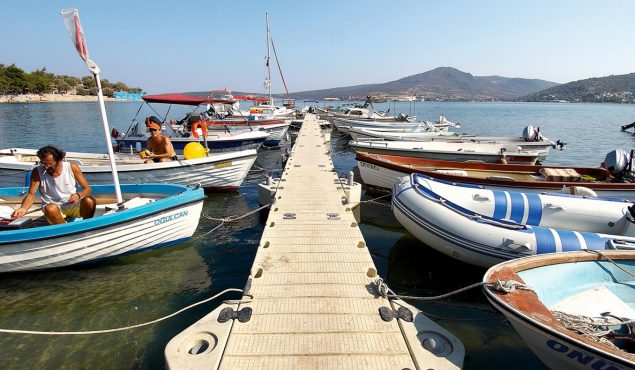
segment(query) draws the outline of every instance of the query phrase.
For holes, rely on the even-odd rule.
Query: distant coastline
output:
[[[61,102],[97,102],[97,96],[85,95],[87,96],[68,94],[22,94],[18,95],[0,95],[0,103],[38,103]],[[116,99],[109,97],[104,97],[104,101],[116,101]]]

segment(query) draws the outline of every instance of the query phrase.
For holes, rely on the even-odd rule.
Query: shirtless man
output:
[[[147,160],[144,163],[156,163],[177,160],[176,153],[169,138],[162,135],[161,130],[161,125],[154,120],[154,116],[146,118],[146,124],[152,136],[147,139],[147,148],[151,153],[146,156]]]
[[[77,164],[63,161],[65,154],[62,150],[52,146],[46,146],[39,149],[37,155],[41,163],[32,170],[28,193],[23,200],[20,208],[16,209],[12,216],[18,218],[23,217],[34,203],[37,190],[39,189],[42,202],[42,210],[49,224],[61,224],[66,222],[65,216],[74,217],[90,218],[94,216],[96,203],[95,197],[90,196],[92,190],[81,170]],[[82,191],[77,192],[77,183],[82,187]]]

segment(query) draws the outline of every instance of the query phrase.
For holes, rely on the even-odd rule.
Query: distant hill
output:
[[[517,99],[518,101],[537,102],[604,102],[627,103],[635,103],[635,73],[621,75],[613,75],[605,77],[585,79],[563,84],[530,94]]]
[[[414,96],[428,100],[454,100],[459,101],[482,100],[511,100],[558,85],[556,83],[537,79],[509,78],[498,76],[477,76],[449,67],[440,67],[433,70],[410,76],[394,81],[378,84],[370,84],[309,91],[293,92],[292,96],[298,99],[321,99],[327,97],[352,98],[360,98],[368,95],[389,97],[406,96]]]

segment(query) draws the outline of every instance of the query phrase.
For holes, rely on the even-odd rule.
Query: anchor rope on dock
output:
[[[123,327],[109,329],[86,331],[36,331],[0,328],[0,333],[20,334],[39,335],[86,335],[110,333],[123,331],[142,327],[154,324],[175,316],[194,307],[195,307],[210,301],[228,292],[243,292],[243,289],[229,288],[211,297],[190,305],[173,313],[151,321]]]

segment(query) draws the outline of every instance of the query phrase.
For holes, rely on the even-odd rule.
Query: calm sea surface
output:
[[[114,328],[153,320],[229,288],[242,288],[246,282],[267,214],[256,214],[226,225],[204,238],[164,249],[113,259],[90,265],[36,273],[7,274],[0,276],[0,328],[48,331],[76,331]],[[450,103],[422,102],[390,104],[391,113],[413,113],[423,119],[437,119],[442,112],[449,120],[463,124],[459,132],[519,136],[526,125],[539,126],[544,136],[568,143],[565,151],[552,151],[547,164],[598,166],[608,152],[616,148],[632,149],[635,138],[619,131],[619,126],[635,120],[635,105],[583,104]],[[100,368],[109,369],[164,368],[163,349],[171,338],[219,305],[222,300],[238,296],[227,295],[158,324],[126,332],[85,336],[44,336],[0,334],[0,368]],[[411,295],[437,295],[480,281],[485,270],[467,265],[439,254],[419,242],[401,228],[392,215],[388,204],[362,204],[360,226],[380,274],[396,292]],[[416,305],[459,338],[466,347],[465,369],[540,369],[544,367],[525,345],[502,315],[489,305],[479,289],[443,301]],[[69,151],[106,152],[97,103],[47,103],[43,104],[0,104],[0,148],[13,147],[37,148],[47,144],[56,144]],[[205,202],[203,213],[211,218],[242,215],[258,207],[257,183],[263,180],[267,172],[253,170],[238,193],[211,195]],[[123,132],[128,128],[139,107],[138,103],[106,103],[110,125]],[[354,156],[347,146],[348,139],[333,132],[332,143],[334,162],[342,176],[355,166]],[[282,148],[261,150],[256,165],[279,173]],[[214,228],[219,223],[202,216],[195,238]],[[172,109],[168,117],[181,118],[184,111]],[[378,104],[377,108],[386,109],[389,104]],[[142,111],[141,118],[154,113]]]

